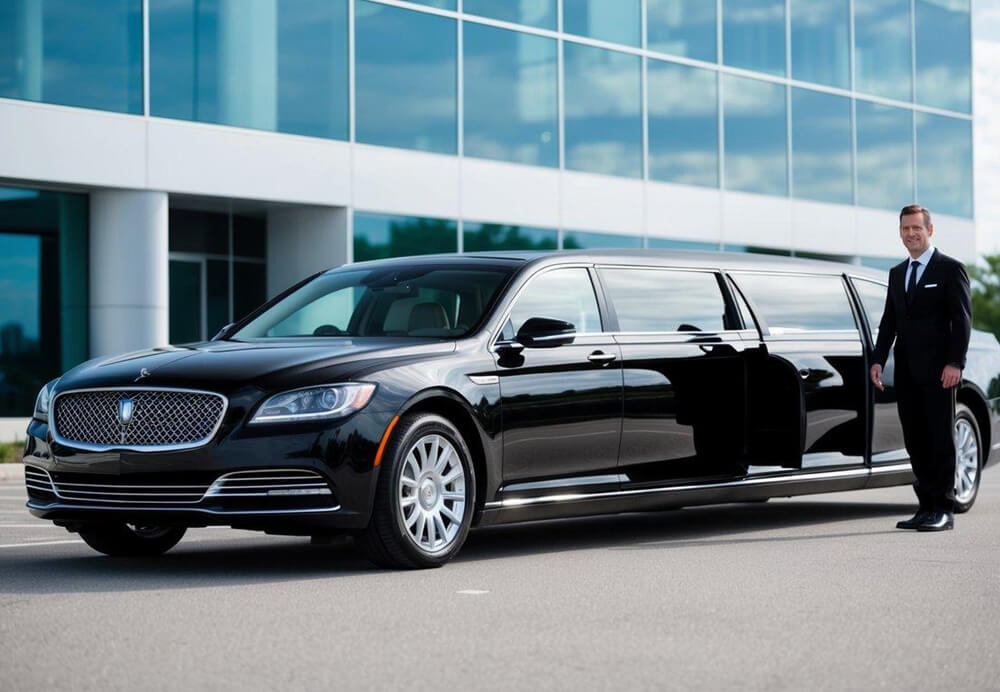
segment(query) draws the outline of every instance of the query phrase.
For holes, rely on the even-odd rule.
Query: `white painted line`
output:
[[[11,548],[17,548],[31,546],[53,545],[66,544],[82,544],[83,540],[60,540],[58,541],[52,541],[30,542],[14,544],[0,544],[0,549]]]
[[[27,524],[8,524],[0,522],[0,529],[9,528],[54,528],[61,529],[64,527],[55,526],[54,524],[43,522]]]
[[[465,589],[467,590],[460,590],[455,593],[465,595],[477,595],[475,596],[489,594],[491,591],[485,590]]]

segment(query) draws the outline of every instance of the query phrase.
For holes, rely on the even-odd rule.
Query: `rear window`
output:
[[[731,272],[733,279],[755,306],[772,334],[821,331],[857,330],[848,294],[842,278],[838,276],[748,273]]]
[[[619,330],[623,332],[675,332],[692,331],[715,332],[725,330],[725,303],[715,274],[711,272],[621,268],[601,268],[601,276],[618,317]]]

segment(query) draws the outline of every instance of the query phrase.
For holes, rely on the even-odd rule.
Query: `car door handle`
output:
[[[611,362],[616,359],[616,355],[605,353],[601,351],[596,351],[587,356],[590,362],[606,364]]]

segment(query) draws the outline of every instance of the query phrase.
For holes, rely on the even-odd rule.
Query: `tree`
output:
[[[991,332],[1000,339],[1000,254],[982,256],[983,263],[969,267],[972,293],[973,326],[978,329]]]

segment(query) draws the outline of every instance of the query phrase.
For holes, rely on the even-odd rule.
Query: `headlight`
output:
[[[58,380],[58,378],[51,381],[42,387],[36,399],[33,416],[37,419],[44,421],[48,421],[48,417],[51,400],[51,395],[52,389]]]
[[[306,388],[277,394],[267,399],[250,421],[251,424],[304,421],[336,418],[349,415],[363,408],[370,400],[377,386],[369,383],[350,383]]]

